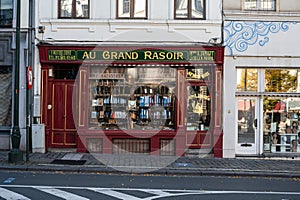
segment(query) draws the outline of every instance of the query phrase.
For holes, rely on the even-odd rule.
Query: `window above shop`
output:
[[[0,26],[1,28],[6,27],[10,28],[12,27],[13,15],[13,0],[3,0],[1,1],[0,2]]]
[[[148,0],[117,0],[117,18],[134,19],[147,19],[147,8]]]
[[[89,18],[89,0],[59,0],[58,6],[59,6],[58,10],[59,10],[58,18],[70,18],[74,19],[78,18],[80,19],[85,18]]]
[[[174,0],[175,10],[175,14],[174,12],[175,19],[205,19],[205,1],[203,0]]]
[[[256,10],[271,11],[275,11],[276,9],[276,0],[244,0],[244,9],[247,10]]]

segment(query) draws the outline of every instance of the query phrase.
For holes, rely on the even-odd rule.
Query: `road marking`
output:
[[[34,188],[49,194],[62,198],[68,200],[89,200],[89,199],[75,194],[60,190],[53,187],[43,187],[37,186],[39,187],[32,187]]]
[[[22,195],[6,189],[0,187],[0,197],[5,199],[14,200],[30,200],[30,199]]]
[[[140,200],[142,199],[131,195],[130,195],[115,191],[110,189],[96,188],[88,188],[88,189],[93,191],[96,192],[110,196],[114,197],[118,199],[127,200]]]
[[[10,177],[12,178],[7,178],[3,183],[7,184],[11,183],[16,179],[14,178]]]
[[[282,191],[278,192],[256,191],[224,191],[202,190],[184,190],[162,189],[153,189],[131,188],[110,188],[88,187],[78,187],[56,186],[42,186],[20,185],[0,185],[0,197],[10,200],[31,200],[24,196],[8,190],[10,188],[27,188],[36,189],[49,194],[68,200],[87,200],[89,199],[69,192],[64,191],[65,189],[78,190],[88,190],[92,191],[113,197],[118,199],[129,200],[150,200],[159,199],[165,197],[169,197],[191,195],[204,195],[227,194],[246,194],[269,195],[299,195],[300,197],[300,192],[286,192]],[[154,195],[149,197],[143,198],[137,197],[133,195],[126,194],[126,191],[139,191],[147,193]]]

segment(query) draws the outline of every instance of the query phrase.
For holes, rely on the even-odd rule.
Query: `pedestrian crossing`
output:
[[[0,199],[9,200],[41,200],[39,199],[48,200],[58,199],[73,200],[108,199],[129,200],[154,200],[162,198],[182,197],[185,200],[184,196],[188,197],[188,195],[197,195],[236,194],[249,194],[274,195],[289,195],[300,196],[300,192],[269,192],[247,191],[219,191],[197,190],[179,190],[157,189],[140,189],[118,188],[108,188],[86,187],[76,187],[54,186],[44,186],[10,185],[0,185]]]
[[[165,197],[179,196],[193,194],[198,194],[203,193],[199,191],[177,190],[171,190],[145,189],[135,189],[113,188],[105,188],[83,187],[71,187],[49,186],[37,186],[15,185],[0,185],[0,199],[11,200],[26,200],[41,199],[35,196],[29,196],[35,193],[31,190],[37,190],[46,194],[49,196],[49,199],[56,197],[67,200],[89,200],[88,196],[92,196],[95,199],[107,199],[108,196],[110,200],[111,199],[132,200],[153,200]],[[84,190],[84,194],[79,195],[77,190]],[[18,193],[12,189],[18,188]],[[88,193],[94,193],[92,195]],[[82,196],[86,194],[87,196]]]

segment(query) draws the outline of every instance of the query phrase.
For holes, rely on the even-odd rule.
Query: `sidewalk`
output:
[[[300,161],[299,157],[295,159],[289,158],[273,159],[267,158],[236,158],[232,159],[222,158],[210,158],[188,157],[162,156],[138,155],[107,155],[101,154],[53,152],[49,152],[44,154],[38,153],[31,153],[29,159],[29,163],[22,163],[14,164],[8,163],[8,151],[0,151],[0,170],[44,171],[88,173],[131,173],[140,173],[166,175],[188,175],[199,176],[203,175],[230,176],[256,176],[275,177],[296,178],[300,178]]]

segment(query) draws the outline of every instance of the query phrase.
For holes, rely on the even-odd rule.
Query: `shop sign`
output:
[[[48,60],[53,61],[114,61],[173,61],[175,62],[180,61],[203,62],[212,62],[216,61],[216,50],[134,50],[130,51],[120,50],[48,50]]]

